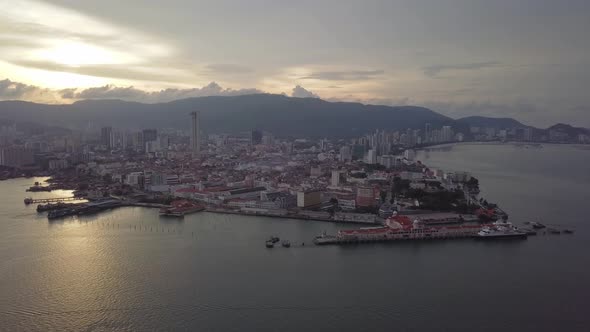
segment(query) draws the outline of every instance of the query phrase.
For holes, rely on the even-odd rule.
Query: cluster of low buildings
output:
[[[459,138],[449,126],[433,130],[427,125],[423,134],[419,131],[391,132],[381,131],[350,139],[280,139],[269,133],[256,131],[240,134],[218,134],[205,136],[198,130],[192,130],[188,133],[175,130],[146,129],[134,131],[123,131],[104,126],[94,133],[47,134],[36,136],[23,136],[15,129],[10,131],[12,141],[0,151],[0,164],[37,175],[59,175],[61,183],[69,187],[105,196],[113,193],[165,198],[182,198],[201,202],[216,211],[274,215],[355,222],[373,223],[400,210],[419,207],[419,202],[393,195],[394,178],[408,181],[411,189],[430,190],[456,190],[471,177],[466,173],[446,173],[428,168],[415,159],[414,145],[426,142],[449,141]],[[197,113],[192,113],[192,127],[199,126]],[[433,180],[443,186],[428,186]]]

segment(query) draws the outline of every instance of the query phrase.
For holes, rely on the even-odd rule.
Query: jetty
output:
[[[24,199],[24,203],[25,205],[42,203],[50,203],[61,202],[79,200],[81,199],[77,197],[60,197],[50,198],[34,199],[30,197],[28,197]]]

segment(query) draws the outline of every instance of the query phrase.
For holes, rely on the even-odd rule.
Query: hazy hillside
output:
[[[568,124],[558,123],[546,129],[549,130],[547,131],[552,130],[560,132],[567,134],[571,137],[575,137],[581,134],[587,135],[590,134],[590,133],[589,129],[578,127],[574,127]]]
[[[33,121],[51,125],[84,128],[90,123],[100,126],[139,128],[158,127],[189,128],[189,112],[200,109],[202,116],[202,127],[205,132],[236,132],[250,130],[256,128],[282,135],[343,136],[360,134],[379,129],[392,129],[423,128],[425,123],[431,123],[434,128],[444,125],[451,125],[456,128],[465,127],[463,124],[426,108],[411,106],[390,107],[339,102],[334,103],[312,98],[293,98],[280,95],[259,94],[227,97],[204,97],[179,100],[167,103],[147,104],[114,100],[89,100],[77,102],[71,105],[49,105],[15,101],[0,102],[0,119],[8,119],[16,121]]]
[[[479,116],[470,116],[462,118],[456,120],[459,122],[468,126],[481,127],[486,127],[499,129],[506,128],[516,128],[529,127],[512,118],[498,118]]]

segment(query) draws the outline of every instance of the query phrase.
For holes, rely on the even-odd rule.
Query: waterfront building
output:
[[[297,207],[301,208],[305,208],[318,205],[321,204],[321,191],[317,190],[312,190],[308,191],[301,191],[297,192]]]
[[[404,151],[404,158],[408,160],[409,161],[413,161],[415,157],[415,151],[411,149],[408,149]]]
[[[424,138],[423,142],[426,143],[432,142],[431,141],[431,125],[430,123],[426,123],[425,126],[424,134]]]
[[[27,148],[16,146],[6,147],[0,149],[0,165],[4,166],[17,167],[21,167],[27,165],[33,164],[34,160],[33,150]]]
[[[524,127],[523,134],[523,140],[528,142],[533,141],[533,129],[529,127],[525,128]]]
[[[451,126],[443,126],[441,130],[441,138],[442,142],[448,142],[452,141],[453,136],[453,132]]]
[[[374,188],[372,187],[359,186],[358,188],[357,186],[356,206],[359,207],[372,207],[376,205],[376,197]]]
[[[48,167],[50,171],[60,170],[68,168],[68,161],[65,159],[52,159],[48,161]]]

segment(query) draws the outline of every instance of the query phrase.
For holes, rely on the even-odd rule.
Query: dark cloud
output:
[[[315,79],[320,80],[343,81],[354,81],[374,79],[376,77],[384,74],[385,72],[382,70],[370,70],[366,71],[358,70],[351,71],[325,71],[312,73],[299,79]]]
[[[0,81],[0,98],[5,99],[17,99],[21,98],[26,94],[37,89],[37,87],[32,86],[21,83],[15,82],[6,79]]]
[[[35,86],[17,82],[14,82],[8,79],[3,79],[5,80],[0,80],[0,100],[32,100],[42,102],[55,102],[56,99],[53,91]]]
[[[257,89],[239,89],[235,90],[230,88],[224,88],[214,82],[212,82],[206,86],[201,88],[183,89],[177,89],[171,88],[153,92],[141,90],[134,87],[120,87],[109,85],[85,89],[80,91],[69,89],[61,90],[61,97],[65,99],[118,99],[151,103],[160,102],[166,102],[174,100],[194,97],[215,96],[231,96],[251,94],[265,93]]]
[[[302,98],[320,98],[318,95],[298,85],[294,88],[293,88],[291,96],[293,97]]]
[[[430,77],[436,77],[440,74],[447,71],[466,70],[476,70],[500,66],[500,62],[489,61],[487,62],[467,63],[463,64],[445,65],[440,64],[424,67],[423,70],[424,74]]]

